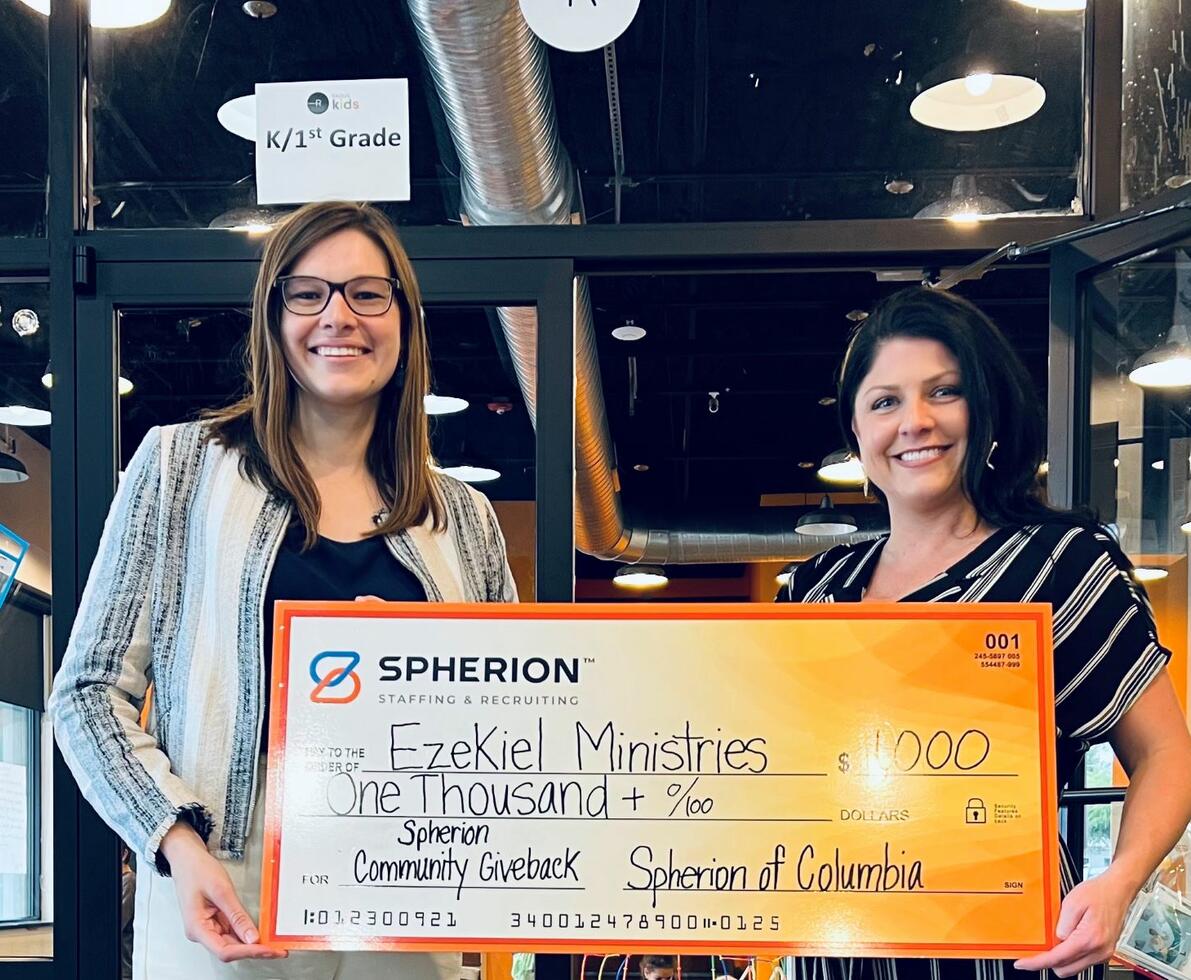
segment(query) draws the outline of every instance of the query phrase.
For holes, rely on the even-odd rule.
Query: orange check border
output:
[[[550,603],[498,604],[280,601],[275,612],[265,831],[260,930],[262,943],[284,949],[343,949],[377,951],[531,951],[557,953],[664,953],[690,954],[939,957],[1015,958],[1050,949],[1058,942],[1055,933],[1060,903],[1051,606],[1038,603],[929,604],[925,603],[820,604],[776,604],[698,603],[694,604]],[[900,944],[896,943],[766,942],[751,939],[706,941],[660,940],[656,941],[471,937],[347,937],[342,940],[310,935],[276,933],[277,891],[279,887],[283,790],[281,774],[286,744],[287,700],[284,689],[289,677],[289,640],[292,620],[303,617],[518,620],[771,620],[776,619],[1018,622],[1033,624],[1035,636],[1040,774],[1039,798],[1043,832],[1042,853],[1046,942],[1041,944]]]

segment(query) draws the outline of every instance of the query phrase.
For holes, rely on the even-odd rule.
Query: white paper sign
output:
[[[410,178],[408,80],[402,79],[262,83],[255,86],[257,109],[256,164],[257,203],[261,204],[301,203],[325,200],[393,201],[410,199]]]
[[[616,40],[628,27],[637,13],[640,0],[569,0],[565,4],[559,0],[520,0],[521,12],[531,30],[546,43],[558,49],[575,52],[583,52],[599,49]]]
[[[27,813],[28,809],[27,786],[28,773],[25,766],[9,763],[0,763],[0,873],[23,875],[27,873]]]

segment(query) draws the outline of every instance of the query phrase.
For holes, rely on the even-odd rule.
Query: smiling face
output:
[[[892,511],[900,509],[935,510],[963,499],[962,469],[968,446],[969,415],[956,359],[943,344],[930,339],[894,338],[882,343],[865,378],[861,381],[853,408],[853,430],[859,443],[861,460],[869,480],[885,493]]]
[[[310,401],[322,407],[355,407],[375,399],[396,372],[401,350],[401,306],[395,299],[385,314],[360,316],[348,305],[342,291],[334,291],[322,313],[301,316],[281,307],[280,332],[285,359],[299,388],[299,402]],[[287,274],[291,276],[313,276],[332,282],[344,282],[362,276],[392,277],[393,273],[382,249],[365,233],[356,229],[345,229],[318,242],[301,255]]]

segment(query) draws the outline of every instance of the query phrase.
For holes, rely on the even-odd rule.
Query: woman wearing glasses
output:
[[[884,300],[859,327],[845,355],[837,398],[843,429],[871,484],[888,506],[891,532],[877,540],[834,548],[799,566],[778,601],[819,602],[1042,602],[1052,604],[1057,767],[1061,791],[1093,743],[1109,741],[1130,777],[1115,853],[1107,871],[1083,883],[1065,847],[1061,848],[1063,898],[1055,949],[1014,962],[930,960],[801,961],[799,975],[822,968],[826,980],[975,980],[1034,979],[1037,971],[1090,978],[1114,949],[1130,902],[1191,820],[1191,740],[1166,667],[1170,652],[1160,644],[1147,596],[1130,578],[1131,565],[1112,538],[1088,516],[1051,509],[1036,477],[1042,458],[1042,418],[1027,373],[1005,338],[978,309],[956,296],[927,289],[909,289]]]
[[[278,226],[265,247],[255,292],[247,356],[247,395],[198,422],[152,429],[130,462],[112,507],[49,705],[59,745],[87,800],[142,859],[135,918],[134,977],[158,980],[235,976],[457,980],[459,956],[368,953],[295,953],[286,963],[262,961],[284,956],[260,945],[256,921],[262,851],[264,719],[274,599],[452,601],[516,601],[496,515],[480,492],[431,470],[425,398],[430,368],[419,291],[408,259],[387,219],[370,206],[328,202],[303,207]],[[156,688],[148,731],[137,719],[150,681]]]

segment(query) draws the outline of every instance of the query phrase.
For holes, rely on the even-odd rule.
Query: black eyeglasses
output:
[[[362,316],[375,316],[387,313],[393,303],[395,292],[401,288],[400,280],[392,277],[366,276],[356,277],[345,282],[331,282],[315,276],[281,276],[274,281],[274,286],[280,290],[284,306],[292,313],[299,315],[317,315],[325,310],[333,293],[337,291],[341,293],[350,309]]]

